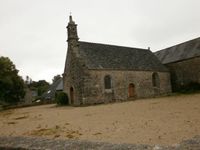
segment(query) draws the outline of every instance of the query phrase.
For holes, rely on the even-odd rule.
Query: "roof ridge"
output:
[[[196,40],[200,39],[200,37],[197,37],[197,38],[190,40],[186,40],[188,41],[182,42],[180,43],[166,48],[159,50],[155,52],[153,53],[155,53],[159,52],[164,51],[173,47],[177,47],[177,46],[191,42]]]
[[[78,42],[83,43],[94,44],[98,45],[111,46],[116,47],[127,48],[132,49],[143,50],[148,51],[148,49],[140,48],[133,47],[123,46],[116,45],[110,44],[97,43],[93,42],[80,41]]]
[[[199,38],[193,39],[180,44],[178,44],[174,46],[158,51],[154,53],[160,60],[163,64],[171,63],[174,62],[181,61],[195,57],[200,56],[199,45],[200,47],[200,36]]]

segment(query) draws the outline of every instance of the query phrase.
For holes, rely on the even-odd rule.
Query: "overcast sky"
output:
[[[5,56],[9,57],[20,71],[19,74],[24,77],[27,75],[31,77],[35,81],[44,79],[50,82],[54,75],[61,74],[63,73],[67,49],[66,38],[67,40],[66,28],[70,12],[72,12],[73,19],[78,25],[78,35],[81,41],[93,42],[143,48],[151,47],[152,52],[189,40],[196,38],[200,36],[200,0],[0,0],[0,56]]]

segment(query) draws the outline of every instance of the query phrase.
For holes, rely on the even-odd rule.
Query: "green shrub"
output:
[[[66,93],[62,92],[60,92],[56,93],[56,96],[55,96],[57,104],[60,105],[68,105],[69,103],[68,95]]]

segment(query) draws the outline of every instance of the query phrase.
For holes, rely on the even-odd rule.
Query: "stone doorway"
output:
[[[130,85],[129,83],[129,87],[128,94],[129,98],[133,98],[136,97],[135,86],[132,82]]]
[[[71,104],[74,104],[74,90],[72,86],[70,89],[70,96]]]

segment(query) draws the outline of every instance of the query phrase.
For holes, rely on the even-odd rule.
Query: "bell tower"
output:
[[[67,42],[70,43],[78,42],[79,38],[78,39],[77,28],[77,24],[75,24],[75,22],[73,20],[71,14],[69,17],[69,22],[67,27],[65,28],[67,28],[68,36]]]

